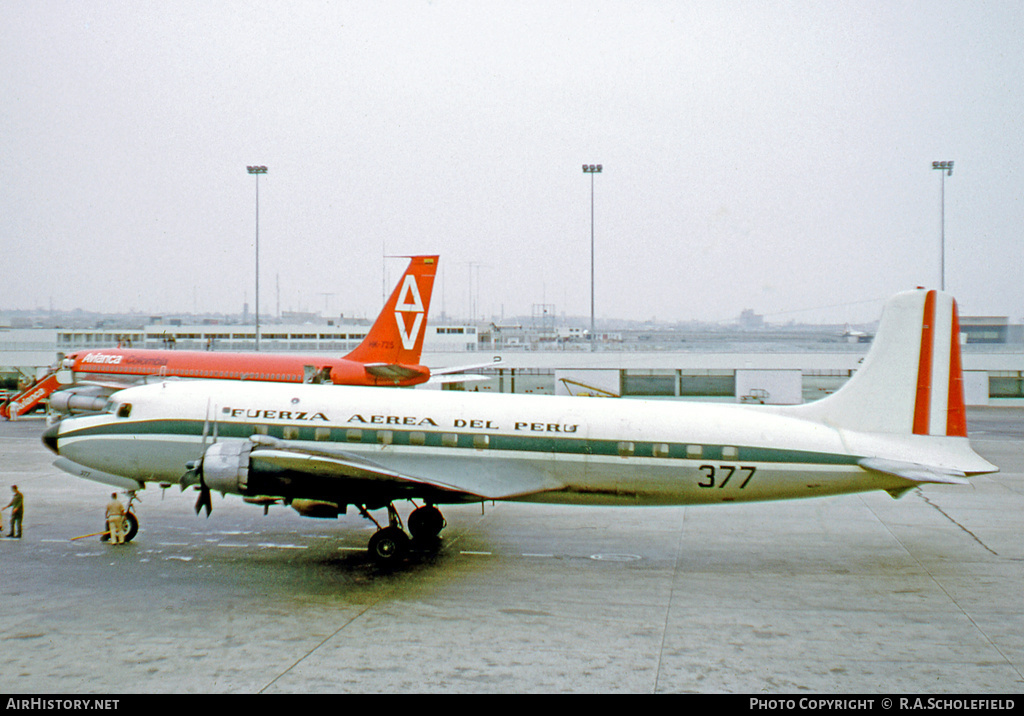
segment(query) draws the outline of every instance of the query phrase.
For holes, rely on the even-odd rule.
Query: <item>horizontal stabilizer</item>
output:
[[[444,367],[431,369],[431,376],[447,375],[491,368],[497,368],[502,361],[501,356],[494,356],[490,362],[484,363],[478,363],[459,366]]]
[[[489,377],[481,374],[463,374],[432,375],[428,383],[433,384],[451,384],[473,382],[479,382],[489,380]]]
[[[407,365],[397,364],[374,363],[365,365],[366,372],[375,377],[396,382],[426,375],[423,371]]]
[[[877,472],[898,477],[919,483],[932,483],[965,485],[970,484],[963,472],[953,469],[943,468],[880,458],[863,458],[857,462],[863,468]]]

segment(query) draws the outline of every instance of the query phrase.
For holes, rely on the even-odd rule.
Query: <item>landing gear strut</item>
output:
[[[378,530],[369,540],[368,548],[369,554],[380,564],[392,564],[401,561],[408,552],[411,540],[403,529],[401,519],[393,504],[389,503],[387,507],[389,523],[388,527],[381,527],[380,523],[370,515],[365,506],[359,506],[360,514],[377,525]]]
[[[414,510],[409,517],[409,530],[412,535],[411,539],[404,530],[401,519],[392,502],[387,505],[389,525],[384,528],[372,517],[364,506],[359,506],[360,514],[377,525],[378,529],[370,539],[368,545],[368,552],[379,564],[395,564],[406,557],[413,541],[424,541],[436,538],[447,523],[442,514],[434,505],[425,505]]]

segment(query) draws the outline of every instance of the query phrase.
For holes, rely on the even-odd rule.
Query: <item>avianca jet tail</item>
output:
[[[49,397],[51,410],[64,413],[100,410],[112,392],[158,377],[173,376],[194,379],[230,379],[296,383],[309,382],[369,386],[410,386],[429,381],[432,372],[420,360],[431,297],[439,256],[413,256],[407,269],[362,343],[344,358],[287,354],[137,349],[100,349],[72,354],[53,370],[0,407],[0,415],[10,418],[25,414]]]

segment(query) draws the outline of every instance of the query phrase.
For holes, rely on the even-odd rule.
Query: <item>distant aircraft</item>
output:
[[[956,304],[948,294],[918,289],[897,295],[887,303],[878,335],[860,370],[836,393],[816,402],[792,406],[729,404],[420,391],[209,381],[178,381],[132,388],[114,395],[105,414],[68,418],[44,432],[43,442],[59,456],[55,465],[77,476],[136,491],[148,483],[198,487],[197,512],[211,509],[210,492],[238,494],[259,505],[288,504],[306,516],[335,517],[351,504],[379,526],[368,546],[373,557],[384,562],[400,559],[411,544],[394,503],[403,499],[422,502],[406,520],[413,539],[434,539],[446,523],[436,505],[501,500],[592,505],[676,505],[773,500],[883,490],[896,497],[924,483],[968,484],[966,477],[998,470],[972,450],[967,437]],[[388,526],[377,523],[368,511],[387,508]]]
[[[873,335],[853,328],[849,323],[845,324],[845,325],[842,337],[849,342],[869,343],[873,337]]]
[[[420,362],[438,256],[415,256],[361,345],[343,358],[248,352],[187,351],[142,349],[99,349],[75,353],[64,359],[61,364],[0,407],[0,414],[8,418],[23,415],[49,397],[50,409],[59,413],[101,411],[111,393],[131,386],[171,376],[194,379],[228,379],[294,383],[309,382],[372,386],[413,386],[430,380],[454,382],[466,378],[453,375],[456,371],[482,367],[470,366],[432,371]]]

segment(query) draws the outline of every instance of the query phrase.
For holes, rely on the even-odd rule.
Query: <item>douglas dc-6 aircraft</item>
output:
[[[147,483],[198,487],[196,510],[211,510],[210,491],[238,494],[257,504],[285,503],[307,516],[336,517],[351,504],[370,520],[369,510],[387,508],[389,522],[371,537],[369,551],[382,561],[399,559],[411,544],[393,502],[405,499],[422,503],[406,519],[413,539],[436,537],[446,523],[436,505],[502,500],[599,505],[684,505],[813,497],[880,489],[896,497],[923,483],[967,484],[966,477],[998,470],[972,450],[967,437],[956,304],[950,296],[930,289],[897,294],[886,306],[877,337],[860,370],[836,394],[797,407],[420,391],[209,381],[183,381],[136,387],[115,394],[103,414],[68,418],[47,430],[42,441],[61,457],[54,463],[74,475],[136,491]]]
[[[24,414],[49,396],[51,412],[65,413],[101,410],[112,393],[130,386],[170,376],[192,379],[230,379],[296,383],[313,382],[354,385],[412,386],[432,379],[436,382],[462,381],[467,377],[452,374],[469,369],[483,367],[479,365],[430,371],[420,360],[433,285],[438,263],[438,256],[415,256],[373,325],[359,346],[343,358],[248,352],[190,351],[116,348],[89,350],[68,356],[53,370],[0,408],[0,415],[9,418]]]

